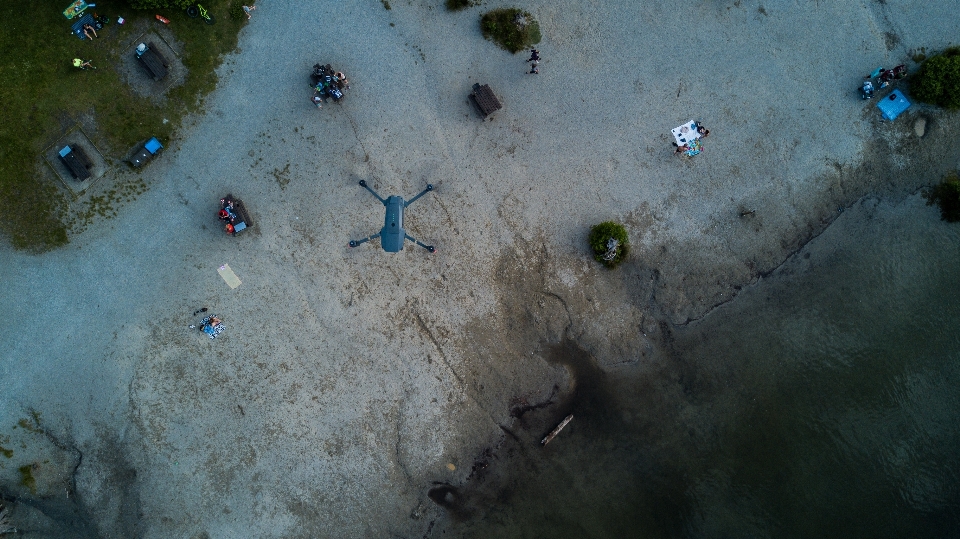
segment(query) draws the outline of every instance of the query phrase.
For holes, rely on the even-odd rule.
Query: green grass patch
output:
[[[463,10],[476,4],[473,0],[446,0],[445,4],[448,10],[455,11]]]
[[[594,259],[609,268],[614,268],[626,258],[629,252],[629,239],[625,227],[617,222],[608,221],[598,224],[591,228],[588,240],[590,246],[594,253]]]
[[[31,493],[36,494],[36,481],[32,473],[33,469],[33,465],[26,465],[18,468],[21,477],[20,481],[21,485],[30,489]]]
[[[949,222],[960,222],[960,177],[955,171],[945,177],[942,182],[930,190],[927,194],[928,205],[936,203],[940,207],[942,219]]]
[[[190,19],[182,9],[172,8],[138,12],[121,0],[101,0],[87,12],[96,11],[112,20],[94,41],[80,40],[70,33],[71,22],[62,16],[63,6],[43,0],[13,0],[0,3],[0,17],[6,21],[4,32],[0,32],[0,49],[7,52],[0,56],[0,100],[3,104],[4,122],[0,122],[0,230],[17,249],[45,250],[66,244],[75,198],[73,194],[44,178],[49,170],[40,154],[81,118],[94,129],[85,131],[112,167],[128,167],[121,160],[135,144],[155,135],[168,147],[185,113],[201,111],[202,97],[216,87],[215,69],[225,55],[236,48],[238,34],[247,17],[232,17],[241,4],[240,0],[210,0],[202,3],[216,19],[216,25],[207,25],[200,19]],[[122,56],[134,54],[131,42],[139,35],[162,24],[153,18],[158,13],[171,21],[169,28],[183,48],[181,60],[188,72],[183,84],[168,91],[165,99],[140,97],[122,80],[119,70]],[[80,71],[71,65],[72,58],[90,59],[97,70]],[[126,18],[126,25],[116,24],[117,15]],[[111,182],[111,172],[99,182]],[[98,184],[97,190],[111,187]]]
[[[960,109],[960,47],[953,47],[926,59],[912,78],[910,92],[918,100],[933,104],[950,109]]]
[[[495,42],[502,48],[514,54],[540,42],[542,37],[538,22],[533,17],[530,13],[516,8],[505,8],[493,10],[481,16],[481,29],[484,37]]]

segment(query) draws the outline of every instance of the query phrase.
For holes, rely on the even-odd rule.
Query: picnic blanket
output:
[[[699,138],[691,141],[687,143],[688,149],[684,153],[688,156],[693,156],[697,155],[702,152],[702,145]]]
[[[215,326],[210,326],[209,322],[212,316],[208,316],[201,320],[200,325],[202,331],[208,335],[210,339],[214,339],[225,329],[225,325],[221,322]]]
[[[95,20],[92,15],[86,14],[73,24],[71,28],[73,32],[76,36],[82,40],[86,40],[87,39],[83,32],[84,25],[88,24],[96,28],[97,25]]]

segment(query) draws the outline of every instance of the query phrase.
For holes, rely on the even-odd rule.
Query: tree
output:
[[[952,47],[924,61],[911,81],[911,94],[918,100],[937,105],[950,109],[960,109],[960,47]]]

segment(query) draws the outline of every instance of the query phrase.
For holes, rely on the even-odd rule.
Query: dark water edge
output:
[[[577,417],[547,449],[519,443],[500,458],[500,472],[462,495],[473,498],[473,510],[448,530],[447,536],[522,538],[792,537],[960,537],[960,226],[941,222],[936,211],[917,195],[900,204],[871,201],[860,203],[771,276],[696,323],[669,334],[655,363],[605,374],[572,342],[551,349],[551,359],[566,364],[579,382],[569,408]]]

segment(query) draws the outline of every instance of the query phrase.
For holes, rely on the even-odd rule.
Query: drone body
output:
[[[426,245],[407,234],[403,226],[403,219],[404,209],[425,194],[433,190],[433,184],[428,184],[426,189],[409,201],[405,201],[401,196],[391,196],[386,199],[379,196],[363,179],[358,183],[365,188],[383,204],[386,209],[383,227],[379,233],[360,240],[353,240],[349,242],[350,247],[355,247],[379,236],[381,240],[381,246],[387,252],[398,252],[402,250],[405,242],[408,239],[432,253],[436,251],[435,247]]]

